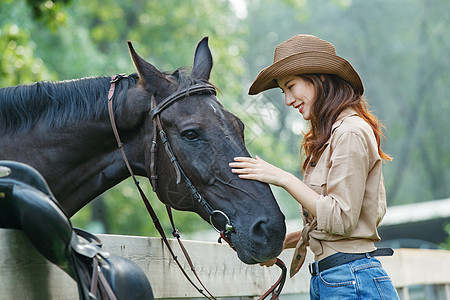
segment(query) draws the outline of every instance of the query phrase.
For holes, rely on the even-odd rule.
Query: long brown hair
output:
[[[393,160],[390,156],[381,150],[381,140],[384,139],[383,126],[376,117],[370,111],[367,103],[361,95],[356,93],[350,84],[346,81],[335,75],[317,74],[309,74],[307,75],[299,75],[303,78],[314,85],[316,92],[310,119],[310,130],[304,136],[302,147],[305,156],[306,156],[302,169],[304,172],[309,162],[317,162],[325,147],[324,146],[330,137],[333,123],[334,124],[341,112],[348,108],[353,108],[361,118],[363,118],[372,128],[378,144],[378,152],[381,158],[389,161]]]

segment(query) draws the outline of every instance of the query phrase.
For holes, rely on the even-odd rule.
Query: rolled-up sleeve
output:
[[[330,163],[330,167],[326,176],[326,195],[320,195],[316,203],[318,225],[317,229],[333,235],[347,236],[351,234],[355,228],[359,219],[360,213],[365,192],[366,182],[369,170],[369,162],[368,147],[364,138],[356,132],[347,131],[337,136],[330,146],[333,147]]]

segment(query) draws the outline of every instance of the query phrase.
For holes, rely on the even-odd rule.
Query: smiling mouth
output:
[[[297,106],[294,107],[299,110],[300,113],[303,113],[304,105],[304,103],[301,104]]]

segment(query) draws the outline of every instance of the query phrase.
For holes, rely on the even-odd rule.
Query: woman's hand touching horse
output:
[[[248,179],[257,180],[266,183],[271,184],[282,187],[285,183],[288,178],[291,174],[271,164],[256,156],[254,159],[249,157],[235,157],[233,162],[228,165],[232,168],[232,172],[238,174],[239,177],[243,179]]]
[[[316,216],[316,200],[320,195],[307,186],[299,179],[294,175],[275,166],[265,161],[256,155],[255,158],[247,157],[235,157],[233,162],[228,164],[232,168],[232,172],[238,174],[239,178],[255,180],[278,186],[284,189],[293,196],[293,198],[314,216]]]

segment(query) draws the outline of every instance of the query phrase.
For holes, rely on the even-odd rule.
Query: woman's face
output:
[[[311,117],[312,107],[315,97],[315,92],[314,85],[308,81],[299,76],[294,76],[291,75],[283,77],[277,79],[278,84],[283,91],[285,95],[285,102],[287,106],[291,106],[294,108],[299,110],[305,120],[309,120]]]

